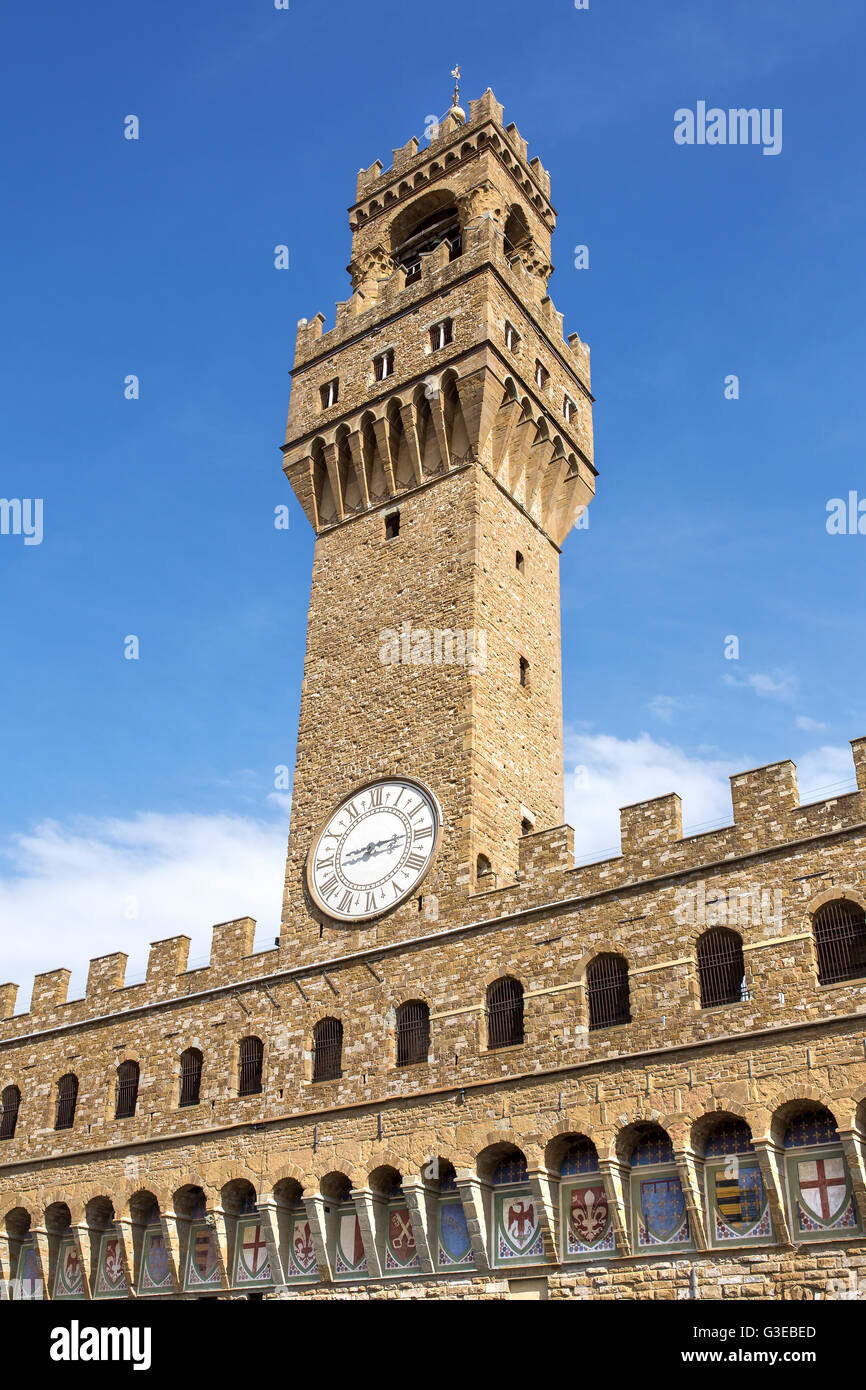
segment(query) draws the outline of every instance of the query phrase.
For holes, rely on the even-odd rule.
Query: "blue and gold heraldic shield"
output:
[[[439,1268],[474,1267],[474,1259],[466,1217],[462,1201],[458,1198],[450,1201],[440,1201],[438,1216],[438,1252],[437,1263]]]
[[[238,1288],[259,1288],[271,1286],[273,1281],[271,1268],[263,1226],[259,1217],[254,1216],[247,1218],[238,1218],[236,1223],[233,1278],[232,1286]]]
[[[59,1243],[53,1296],[53,1300],[82,1300],[85,1296],[82,1270],[75,1240],[71,1237],[63,1237]]]
[[[638,1222],[638,1246],[644,1248],[651,1246],[683,1246],[692,1242],[685,1202],[679,1177],[671,1175],[636,1179],[639,1191]]]
[[[708,1184],[713,1223],[711,1235],[713,1244],[728,1245],[734,1242],[769,1238],[773,1232],[767,1195],[758,1162],[729,1161],[708,1171]]]
[[[161,1225],[155,1224],[145,1228],[142,1241],[138,1289],[139,1296],[146,1296],[173,1293],[173,1288],[169,1255]]]
[[[195,1221],[190,1224],[184,1284],[184,1291],[191,1292],[220,1288],[222,1284],[217,1241],[215,1230],[205,1221]]]

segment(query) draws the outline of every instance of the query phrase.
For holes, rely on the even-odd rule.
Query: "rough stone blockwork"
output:
[[[16,985],[0,985],[0,1279],[41,1278],[49,1296],[341,1298],[857,1298],[866,1258],[866,915],[866,738],[853,742],[856,791],[801,806],[794,767],[787,761],[733,776],[731,824],[686,839],[675,793],[622,809],[620,855],[579,868],[563,811],[559,551],[595,493],[589,350],[575,333],[568,338],[547,292],[554,218],[548,175],[490,92],[444,119],[427,146],[415,139],[360,173],[351,218],[350,292],[327,333],[321,313],[299,325],[283,469],[317,536],[280,945],[253,955],[255,923],[247,917],[215,926],[209,965],[189,970],[189,937],[154,942],[144,983],[125,986],[122,952],[91,961],[84,998],[67,1000],[68,968],[37,976],[28,1012],[15,1014]],[[441,834],[424,880],[393,908],[341,923],[320,910],[308,891],[305,866],[322,822],[357,788],[400,776],[425,783],[441,808]]]

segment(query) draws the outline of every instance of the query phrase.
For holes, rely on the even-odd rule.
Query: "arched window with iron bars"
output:
[[[430,1031],[429,1007],[424,1001],[410,1000],[401,1004],[396,1010],[396,1061],[398,1066],[427,1062],[429,1053]]]
[[[339,1018],[327,1017],[318,1021],[314,1027],[313,1034],[313,1081],[320,1081],[338,1079],[342,1076],[342,1060],[343,1026]]]
[[[487,1047],[491,1049],[524,1044],[524,1005],[523,988],[519,981],[507,975],[495,981],[488,987],[486,999]]]
[[[848,899],[840,899],[826,903],[814,914],[813,927],[818,963],[818,979],[820,984],[837,983],[866,975],[866,914],[860,905]]]
[[[708,930],[699,939],[697,945],[697,964],[702,1008],[745,1001],[748,997],[745,982],[745,972],[742,939],[738,933],[728,928],[716,927]]]
[[[193,1046],[183,1052],[180,1059],[181,1069],[180,1095],[179,1104],[181,1108],[198,1105],[200,1100],[200,1092],[203,1062],[203,1055],[201,1051]]]
[[[2,1092],[2,1113],[0,1113],[0,1140],[13,1139],[15,1134],[20,1104],[20,1090],[16,1085],[12,1084],[5,1087]]]
[[[132,1118],[135,1114],[139,1087],[140,1071],[138,1062],[133,1060],[126,1060],[119,1065],[117,1073],[115,1118]]]
[[[239,1081],[238,1092],[239,1096],[258,1094],[262,1091],[263,1045],[262,1040],[255,1036],[247,1036],[241,1040],[239,1050]]]
[[[57,1088],[55,1119],[55,1131],[73,1128],[77,1101],[79,1083],[76,1074],[69,1073],[60,1078]]]
[[[611,953],[603,953],[592,960],[587,967],[586,978],[589,1013],[589,1030],[595,1030],[625,1024],[631,1021],[628,964],[622,956]]]

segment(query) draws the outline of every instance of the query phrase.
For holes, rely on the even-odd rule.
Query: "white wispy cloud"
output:
[[[792,673],[776,671],[772,673],[751,673],[743,678],[727,672],[723,678],[725,684],[734,687],[751,689],[761,698],[785,701],[794,700],[797,689],[797,679]]]
[[[826,724],[811,717],[803,715],[798,715],[795,720],[796,727],[804,731],[811,732],[818,732],[823,731],[827,728]]]
[[[81,819],[67,825],[48,820],[0,845],[0,980],[20,983],[18,1010],[27,1007],[34,973],[67,966],[72,971],[69,998],[82,995],[89,958],[120,950],[129,954],[128,979],[142,977],[150,941],[181,934],[191,936],[190,961],[208,956],[212,924],[248,915],[257,919],[257,943],[271,944],[279,929],[287,824],[283,814],[270,820],[224,815],[144,813],[127,819]]]
[[[671,723],[674,717],[683,707],[683,700],[669,695],[660,694],[653,697],[648,703],[647,708],[654,716],[666,723]]]

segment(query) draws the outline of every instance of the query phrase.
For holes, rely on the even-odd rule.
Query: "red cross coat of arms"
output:
[[[602,1184],[572,1189],[570,1207],[570,1220],[573,1232],[581,1244],[594,1245],[601,1237],[607,1228],[609,1208],[606,1193]]]
[[[243,1234],[242,1248],[244,1262],[251,1276],[264,1278],[270,1274],[266,1242],[260,1224],[247,1226]]]
[[[811,1214],[826,1222],[839,1212],[847,1192],[847,1185],[844,1158],[838,1157],[800,1162],[797,1166],[801,1200]]]

